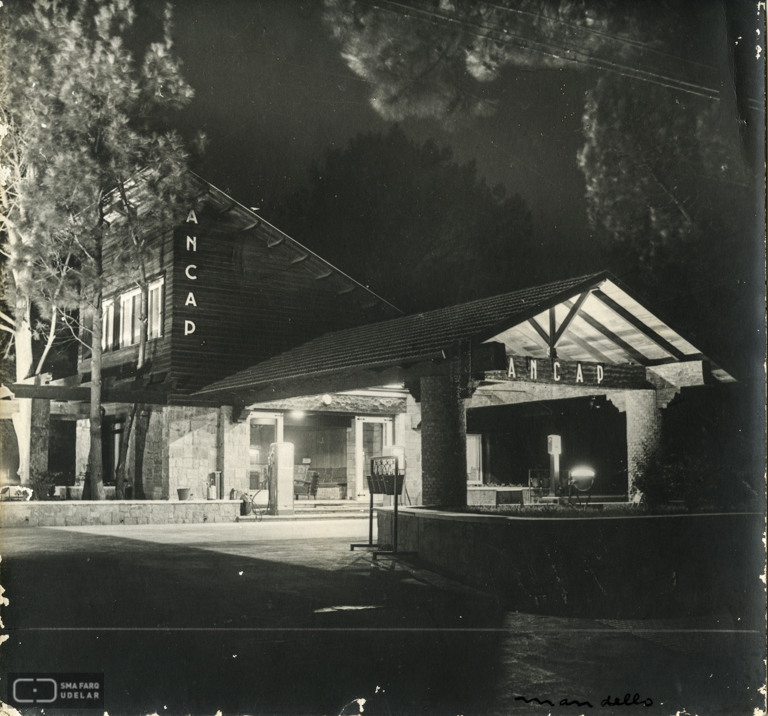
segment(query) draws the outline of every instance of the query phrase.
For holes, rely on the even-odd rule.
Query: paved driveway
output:
[[[358,714],[364,698],[364,714],[478,714],[538,713],[750,714],[761,699],[763,641],[760,634],[745,632],[726,615],[671,622],[635,623],[566,619],[507,612],[501,603],[412,564],[373,563],[367,553],[349,550],[349,542],[367,538],[365,519],[235,524],[7,529],[2,536],[2,581],[10,601],[3,618],[10,638],[2,647],[3,678],[8,671],[104,672],[107,711],[111,716],[161,714]],[[626,693],[653,700],[653,706],[599,706],[607,696],[623,700]],[[522,699],[552,702],[540,705]]]

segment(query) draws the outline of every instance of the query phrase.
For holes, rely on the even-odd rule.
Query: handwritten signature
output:
[[[634,695],[626,694],[621,701],[618,697],[612,700],[609,694],[600,704],[601,707],[610,706],[636,706],[634,705],[649,707],[653,705],[653,700],[649,698],[641,700],[639,694],[635,693]],[[573,699],[562,698],[559,703],[558,706],[587,706],[593,709],[593,705],[588,701],[580,701]],[[519,700],[529,703],[536,703],[542,705],[556,706],[549,698],[541,700],[535,697],[529,698],[519,696],[514,699]]]

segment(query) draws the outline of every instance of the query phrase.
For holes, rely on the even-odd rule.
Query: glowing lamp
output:
[[[578,466],[570,471],[571,484],[578,490],[583,492],[588,490],[592,487],[595,477],[595,472],[592,468],[585,466]]]

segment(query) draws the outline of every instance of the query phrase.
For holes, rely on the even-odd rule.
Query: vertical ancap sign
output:
[[[185,248],[187,252],[197,252],[197,236],[186,235]],[[189,263],[186,267],[184,272],[185,276],[188,280],[197,280],[196,272],[197,268],[196,264]],[[196,329],[196,325],[194,321],[185,318],[184,325],[184,336],[193,334]],[[184,305],[198,307],[193,292],[189,291],[187,298]],[[195,212],[192,209],[187,216],[187,223],[191,223],[198,224]]]

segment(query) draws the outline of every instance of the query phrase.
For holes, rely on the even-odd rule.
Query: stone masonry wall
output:
[[[124,525],[223,522],[236,522],[240,512],[240,501],[189,501],[185,502],[171,501],[129,501],[3,502],[0,506],[0,527],[94,525]]]
[[[630,499],[635,495],[634,483],[644,459],[660,450],[662,423],[662,411],[657,407],[656,392],[652,390],[646,391],[625,391],[627,446],[628,487]]]
[[[217,468],[217,446],[219,413],[218,409],[210,408],[179,406],[167,406],[164,410],[168,431],[168,489],[170,497],[175,497],[179,488],[190,488],[192,498],[203,499],[207,496],[207,488],[212,474]]]

